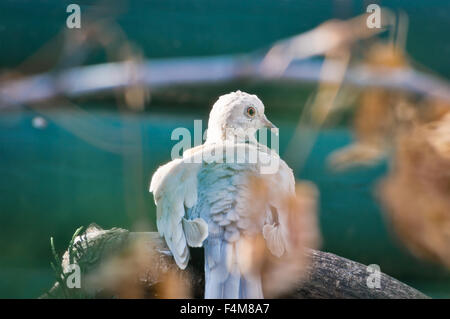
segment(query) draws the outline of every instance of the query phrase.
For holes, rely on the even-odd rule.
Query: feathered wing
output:
[[[177,264],[181,269],[185,269],[189,260],[189,250],[188,246],[195,247],[200,247],[208,235],[208,227],[205,221],[199,217],[192,220],[188,219],[186,214],[186,210],[190,209],[197,203],[197,174],[202,164],[192,162],[192,155],[181,159],[176,159],[160,167],[154,174],[151,181],[149,190],[154,194],[154,198],[157,209],[157,227],[160,235],[164,237],[167,244],[172,253]]]
[[[288,198],[295,195],[295,179],[292,171],[286,163],[280,159],[280,163],[278,171],[273,174],[262,175],[262,178],[266,181],[267,185],[276,185],[276,187],[268,187],[268,204],[266,210],[266,219],[263,228],[263,236],[265,239],[267,247],[274,256],[281,257],[288,248],[287,238],[289,229],[289,211]]]
[[[287,250],[286,237],[288,218],[285,212],[288,208],[286,204],[286,199],[295,193],[295,180],[291,169],[274,153],[265,151],[262,147],[244,144],[231,145],[236,153],[243,149],[253,150],[258,149],[258,157],[264,162],[253,165],[234,163],[218,163],[205,166],[200,174],[201,186],[214,185],[214,190],[209,189],[207,193],[199,196],[207,203],[208,222],[211,226],[209,237],[205,243],[205,298],[263,298],[261,274],[244,267],[248,265],[248,241],[245,237],[240,238],[242,234],[263,231],[267,246],[273,255],[280,256]],[[258,193],[260,189],[247,178],[254,175],[259,175],[260,179],[267,185],[267,194],[258,201],[263,204],[252,202],[252,198],[261,194],[253,194],[253,186]],[[263,173],[261,166],[265,163],[275,163],[275,171],[271,173]],[[267,217],[264,225],[259,221],[261,217],[253,216],[251,211],[256,210],[261,213],[260,207]],[[277,216],[272,218],[272,208]]]

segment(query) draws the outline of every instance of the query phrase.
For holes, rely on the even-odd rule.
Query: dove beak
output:
[[[268,120],[266,116],[264,116],[262,120],[263,127],[270,129],[273,132],[278,135],[278,129],[272,122]]]

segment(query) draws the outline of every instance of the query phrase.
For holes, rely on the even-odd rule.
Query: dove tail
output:
[[[208,238],[204,244],[205,252],[205,299],[263,299],[261,276],[250,276],[239,273],[238,267],[230,266],[230,260],[236,260],[236,256],[228,256],[235,253],[235,251],[230,243],[222,239]]]

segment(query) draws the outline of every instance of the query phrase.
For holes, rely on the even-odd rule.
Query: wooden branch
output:
[[[102,230],[97,228],[93,231],[88,231],[76,240],[71,253],[74,261],[79,265],[85,277],[96,273],[101,265],[123,253],[124,249],[134,243],[140,243],[139,260],[145,260],[152,261],[141,267],[134,262],[132,266],[120,265],[116,268],[121,269],[122,276],[124,269],[132,268],[132,275],[125,274],[125,276],[138,276],[138,280],[150,290],[161,282],[162,275],[171,271],[181,273],[173,262],[171,254],[164,241],[157,233],[146,232],[138,233],[131,233],[125,230],[116,228],[109,230]],[[367,279],[371,274],[364,265],[333,254],[314,250],[310,250],[312,262],[309,269],[307,278],[293,291],[284,297],[291,298],[391,298],[411,299],[428,297],[415,289],[383,273],[380,273],[380,288],[368,288]],[[188,270],[190,274],[188,281],[194,292],[195,297],[202,297],[204,284],[203,273],[203,265],[194,263]],[[41,298],[71,298],[70,290],[62,286],[60,281],[46,294]],[[90,290],[95,297],[104,290],[99,280]],[[69,249],[64,256],[61,268],[68,273],[69,257]]]
[[[369,288],[367,284],[367,279],[370,274],[367,269],[367,266],[351,260],[333,254],[315,250],[311,250],[312,262],[307,280],[292,294],[292,297],[297,298],[319,299],[324,298],[343,298],[348,299],[352,298],[363,299],[422,299],[428,297],[417,290],[385,274],[380,272],[380,288]]]

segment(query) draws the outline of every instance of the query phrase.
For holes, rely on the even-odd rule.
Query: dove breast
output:
[[[248,204],[252,199],[248,197],[248,179],[253,174],[257,174],[257,168],[255,164],[204,163],[198,174],[198,199],[197,204],[191,211],[190,218],[195,218],[199,217],[203,219],[208,223],[209,233],[208,238],[219,237],[224,239],[229,242],[233,242],[238,240],[241,232],[246,230],[245,224],[246,214],[246,208]]]
[[[226,154],[221,161],[211,161],[205,156],[202,165],[197,174],[197,191],[198,197],[196,205],[188,212],[189,218],[193,219],[198,218],[205,220],[208,225],[209,234],[208,239],[217,238],[223,239],[229,242],[235,242],[240,238],[240,234],[255,230],[256,229],[262,230],[264,219],[264,214],[261,214],[261,218],[253,218],[256,216],[249,216],[250,207],[257,201],[264,201],[264,198],[258,199],[252,198],[254,194],[250,188],[251,186],[250,179],[253,177],[260,177],[266,179],[271,183],[274,177],[279,175],[279,172],[272,174],[261,174],[260,163],[249,161],[247,152],[244,161],[226,161]],[[243,144],[231,145],[238,153],[240,148],[252,148],[260,152],[267,154],[265,149],[253,145]],[[212,146],[204,146],[202,150],[206,153],[207,148],[216,149],[221,145],[214,145]],[[231,146],[224,144],[225,148]]]

